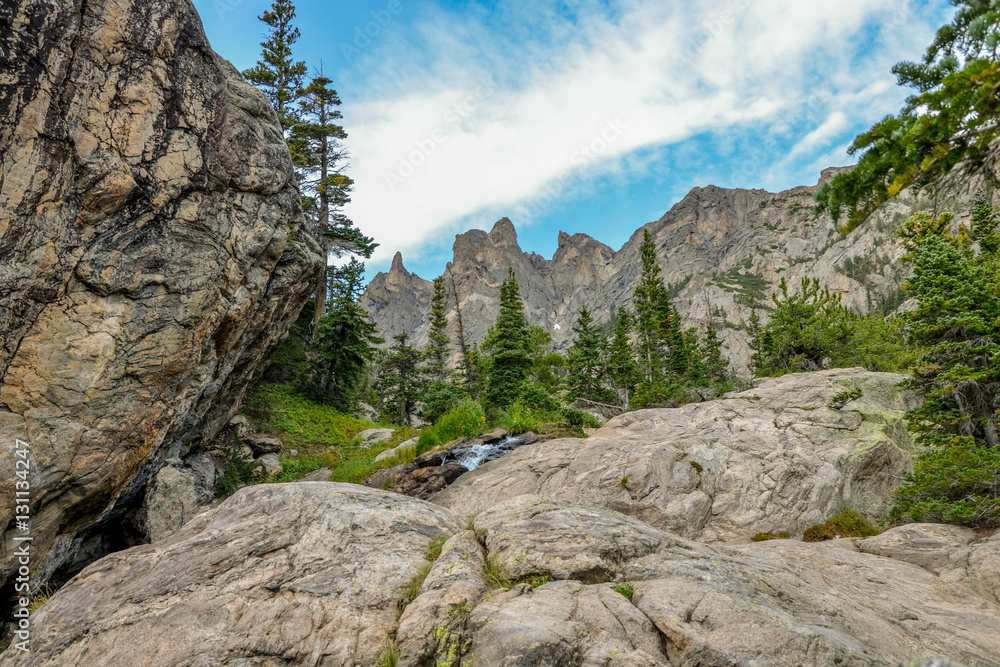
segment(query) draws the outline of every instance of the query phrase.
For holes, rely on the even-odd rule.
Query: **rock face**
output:
[[[916,405],[913,397],[893,389],[904,377],[855,369],[842,369],[764,379],[756,389],[676,409],[642,410],[614,418],[588,438],[552,440],[521,449],[464,475],[432,499],[465,515],[482,511],[503,500],[526,494],[540,494],[613,509],[670,532],[704,542],[744,542],[757,533],[786,531],[797,535],[847,507],[871,519],[882,516],[901,477],[912,465],[913,444],[903,425],[903,414]],[[840,409],[828,407],[838,393],[858,387],[864,395]]]
[[[860,313],[876,307],[894,310],[901,304],[899,287],[907,267],[899,262],[903,252],[892,236],[902,219],[928,204],[906,195],[889,203],[873,220],[844,238],[830,217],[813,215],[815,191],[840,170],[824,170],[817,186],[772,193],[761,190],[734,190],[715,187],[695,188],[659,220],[642,226],[618,252],[584,234],[559,234],[558,249],[551,259],[520,251],[514,225],[505,217],[488,233],[476,229],[456,236],[453,259],[445,273],[449,287],[448,316],[452,341],[457,341],[457,310],[459,306],[469,343],[481,343],[497,315],[500,286],[512,266],[520,284],[527,320],[550,331],[557,350],[572,344],[572,328],[581,306],[587,306],[599,321],[609,321],[613,307],[631,307],[641,265],[638,251],[647,230],[655,243],[664,278],[686,323],[703,328],[710,322],[715,326],[736,369],[746,369],[750,356],[745,329],[751,310],[745,303],[751,295],[766,303],[783,276],[795,288],[804,276],[815,277]],[[388,274],[380,273],[371,282],[361,300],[387,340],[405,331],[419,347],[427,343],[432,283],[406,271],[398,253]],[[964,211],[971,194],[963,191],[949,198],[957,213]]]
[[[947,657],[972,667],[1000,666],[1000,606],[962,581],[948,581],[907,561],[858,552],[850,540],[816,544],[782,540],[737,547],[707,546],[688,541],[612,511],[539,496],[524,496],[493,506],[470,521],[440,506],[388,492],[330,482],[247,487],[164,542],[113,554],[87,568],[35,613],[31,653],[4,652],[0,665],[67,667],[101,664],[109,667],[314,665],[321,667],[396,664],[402,667],[441,665],[525,667],[595,664],[614,666],[719,667],[734,665],[894,667],[923,659]],[[970,564],[995,547],[991,542],[970,544]],[[425,555],[435,539],[448,538],[433,566]],[[905,549],[906,533],[894,541]],[[535,585],[517,580],[529,574]]]
[[[12,1],[0,8],[0,368],[0,480],[0,526],[5,529],[0,562],[0,585],[7,592],[12,560],[15,438],[30,443],[34,583],[62,579],[114,546],[114,526],[168,459],[184,459],[232,418],[245,387],[290,326],[322,270],[323,257],[303,226],[289,156],[273,110],[260,92],[245,83],[233,67],[212,52],[190,0]]]

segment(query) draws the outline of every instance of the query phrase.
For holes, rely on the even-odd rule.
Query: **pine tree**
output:
[[[618,315],[613,336],[605,356],[605,374],[621,405],[628,408],[640,376],[634,350],[630,339],[632,315],[624,309],[617,311]]]
[[[429,379],[445,383],[449,378],[449,373],[446,366],[449,355],[450,338],[447,333],[448,321],[446,315],[446,299],[447,297],[444,276],[440,276],[434,280],[434,292],[430,315],[431,327],[429,337],[429,344],[426,354],[428,359],[427,372]]]
[[[385,361],[384,383],[386,395],[385,400],[386,410],[395,423],[406,426],[410,426],[417,407],[417,403],[425,387],[420,369],[421,353],[408,344],[409,336],[404,332],[393,337],[395,344],[391,347]]]
[[[700,355],[700,366],[703,373],[710,382],[721,382],[727,379],[729,365],[722,355],[722,342],[716,332],[714,324],[710,322],[706,329],[705,335],[699,349]]]
[[[512,268],[508,268],[508,276],[501,286],[499,312],[497,322],[489,331],[484,346],[490,354],[484,399],[491,408],[503,409],[514,403],[521,394],[522,386],[527,378],[532,366],[530,338],[518,284]]]
[[[283,130],[287,132],[296,122],[297,110],[294,103],[299,99],[307,68],[304,61],[294,61],[291,48],[300,37],[300,32],[292,23],[296,15],[294,3],[290,0],[273,0],[270,11],[266,11],[257,18],[271,28],[261,44],[262,50],[261,57],[253,68],[244,71],[243,76],[251,83],[264,91],[276,111]]]
[[[665,292],[655,252],[655,246],[646,228],[640,251],[642,265],[639,285],[635,288],[635,329],[637,340],[639,368],[645,385],[650,386],[662,383],[663,344],[663,334],[664,324],[670,317],[669,311],[665,310]]]
[[[353,259],[349,264],[334,271],[332,285],[332,308],[316,325],[311,340],[306,344],[307,354],[306,369],[300,382],[303,392],[314,399],[331,405],[345,412],[351,412],[356,408],[359,390],[383,340],[377,334],[377,329],[371,321],[367,312],[358,305],[365,268],[363,263]]]
[[[890,115],[856,138],[848,152],[862,154],[855,169],[839,174],[817,194],[818,210],[828,210],[836,221],[845,208],[849,217],[844,231],[852,230],[870,217],[876,210],[908,188],[939,190],[978,178],[995,181],[997,163],[1000,156],[1000,107],[997,103],[1000,85],[1000,5],[988,0],[950,0],[959,8],[950,24],[942,27],[920,63],[901,62],[892,69],[900,85],[916,89],[897,116]]]
[[[910,428],[916,432],[918,443],[930,449],[919,457],[908,483],[898,491],[899,501],[891,516],[896,520],[933,521],[992,526],[1000,525],[1000,391],[1000,262],[997,213],[984,199],[975,206],[971,234],[963,227],[951,233],[953,217],[918,214],[906,222],[901,232],[912,258],[913,275],[905,286],[919,301],[916,310],[908,314],[910,341],[926,349],[909,386],[923,393],[924,404],[907,415]]]
[[[343,212],[343,208],[349,202],[353,181],[343,173],[346,157],[341,141],[347,137],[341,126],[336,123],[342,117],[337,107],[341,104],[337,93],[329,86],[333,83],[319,71],[302,94],[299,117],[292,128],[288,142],[295,162],[303,200],[303,208],[311,223],[311,229],[325,256],[341,257],[349,253],[369,257],[377,244],[363,234]],[[321,281],[315,293],[314,322],[325,314],[327,283]]]
[[[607,342],[586,306],[582,306],[577,320],[572,329],[576,335],[575,341],[568,351],[566,361],[568,372],[567,378],[568,400],[580,398],[596,401],[608,401],[607,392],[602,385],[604,372],[602,360]]]

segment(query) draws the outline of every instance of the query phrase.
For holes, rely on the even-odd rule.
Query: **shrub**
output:
[[[519,399],[522,405],[532,410],[537,414],[547,415],[551,415],[559,413],[561,406],[560,401],[540,387],[532,383],[524,383]]]
[[[443,536],[437,536],[431,540],[425,553],[425,558],[430,561],[434,561],[438,559],[442,551],[443,546],[447,540],[447,537]]]
[[[859,387],[855,387],[854,389],[842,391],[836,394],[828,405],[831,409],[841,410],[848,403],[863,397],[863,390]]]
[[[501,416],[500,422],[502,426],[512,434],[516,435],[532,431],[538,431],[542,422],[537,412],[526,406],[520,400],[516,400]]]
[[[880,531],[873,526],[866,520],[854,511],[847,509],[832,517],[824,524],[814,526],[805,531],[803,542],[817,542],[846,537],[857,537],[866,538],[880,534]]]
[[[423,399],[423,406],[420,411],[421,418],[428,423],[434,423],[438,421],[448,412],[457,406],[463,400],[463,395],[451,384],[439,381],[431,382]]]
[[[753,542],[758,542],[774,540],[785,540],[790,539],[790,534],[787,532],[781,532],[776,534],[771,532],[763,532],[755,535],[751,538]]]
[[[575,428],[596,428],[600,427],[600,423],[595,416],[587,412],[570,408],[565,408],[562,412],[563,418],[566,424]]]
[[[222,501],[233,494],[238,490],[252,483],[257,466],[242,450],[242,440],[237,436],[234,444],[226,451],[227,459],[227,466],[225,472],[216,481],[214,489],[215,496]]]
[[[485,427],[486,420],[482,407],[475,401],[467,399],[454,407],[441,417],[434,425],[422,432],[418,440],[417,451],[418,455],[423,453],[438,445],[445,444],[458,438],[473,438],[479,435]]]

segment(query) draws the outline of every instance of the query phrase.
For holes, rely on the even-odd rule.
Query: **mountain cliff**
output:
[[[904,217],[929,204],[907,195],[891,202],[869,223],[845,237],[827,215],[814,214],[814,193],[840,169],[825,169],[817,185],[775,193],[714,187],[696,188],[658,220],[640,227],[618,252],[586,235],[560,232],[558,249],[550,260],[521,250],[513,223],[503,217],[489,233],[474,229],[456,237],[453,260],[447,265],[449,333],[457,341],[456,308],[460,306],[469,342],[481,342],[497,314],[500,286],[511,266],[521,286],[529,323],[551,331],[556,349],[569,347],[578,308],[586,304],[601,322],[610,319],[613,307],[632,307],[641,264],[638,252],[646,229],[655,243],[664,278],[687,325],[701,327],[713,322],[723,339],[729,359],[738,369],[745,369],[750,359],[746,330],[751,297],[765,305],[783,277],[794,287],[805,277],[815,277],[857,311],[898,308],[905,268],[899,263],[902,253],[892,234]],[[387,341],[400,332],[408,332],[419,346],[427,342],[432,283],[407,271],[398,252],[388,273],[376,274],[361,299]],[[967,193],[954,199],[959,204],[968,199]]]

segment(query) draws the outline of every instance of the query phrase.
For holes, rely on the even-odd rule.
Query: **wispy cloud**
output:
[[[356,192],[348,214],[384,244],[381,252],[418,252],[421,245],[498,213],[518,211],[526,217],[554,191],[568,192],[585,177],[655,168],[656,149],[700,134],[774,125],[776,135],[794,135],[785,154],[773,156],[774,164],[827,153],[842,142],[857,110],[872,104],[872,92],[893,88],[885,53],[911,55],[913,39],[924,44],[933,26],[907,2],[896,0],[843,0],[837,3],[815,3],[798,0],[714,0],[696,3],[664,3],[660,0],[589,1],[563,0],[557,3],[512,1],[493,8],[473,6],[458,14],[430,9],[408,29],[388,34],[360,60],[367,96],[346,106]]]

